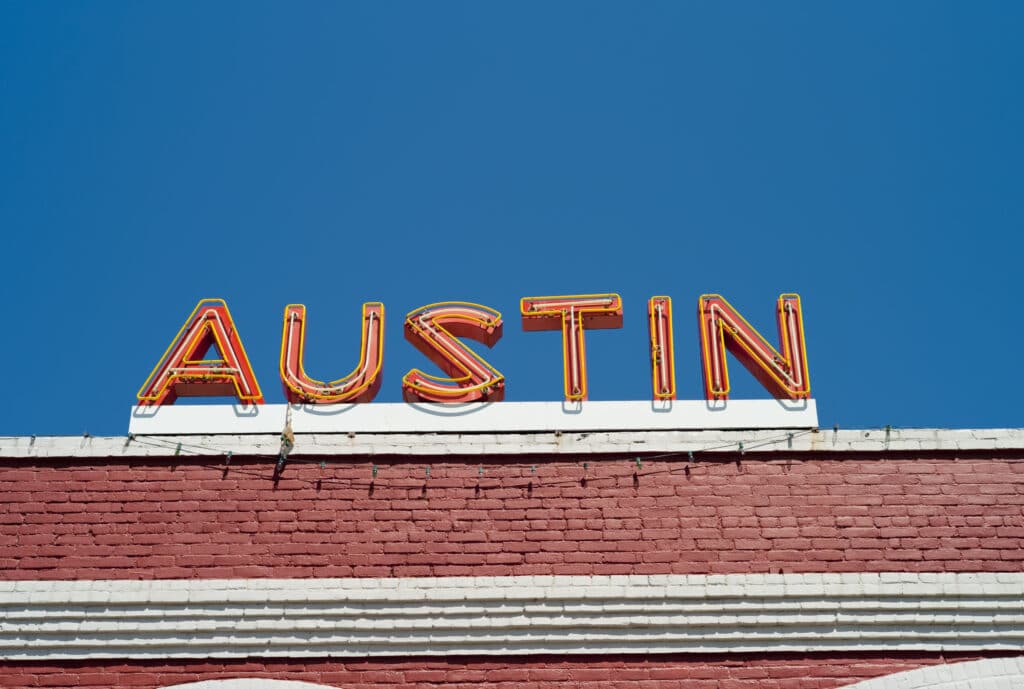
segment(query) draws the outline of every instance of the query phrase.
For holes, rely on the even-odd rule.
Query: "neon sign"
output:
[[[622,324],[622,300],[617,294],[598,294],[549,297],[528,297],[521,300],[522,327],[527,331],[546,330],[561,330],[562,340],[564,376],[564,394],[567,401],[586,400],[588,392],[584,332],[586,328],[620,328]]]
[[[306,375],[303,365],[303,358],[306,324],[306,309],[304,305],[292,304],[285,308],[280,364],[280,374],[286,398],[290,403],[329,404],[372,401],[378,392],[382,380],[384,305],[378,301],[362,305],[362,337],[359,363],[354,371],[346,376],[330,382],[315,380]]]
[[[159,405],[172,404],[181,396],[234,396],[243,403],[264,404],[263,396],[225,302],[220,299],[204,299],[199,302],[158,362],[137,395],[140,405]],[[211,348],[216,350],[219,359],[201,359]]]
[[[810,389],[800,300],[797,294],[782,294],[778,299],[776,313],[779,336],[784,354],[778,352],[721,295],[701,295],[698,308],[704,376],[705,399],[727,399],[730,388],[725,355],[726,348],[735,355],[759,382],[778,398],[798,399],[809,397]]]
[[[502,401],[505,394],[505,377],[463,341],[473,340],[492,348],[501,338],[504,324],[500,312],[483,305],[453,301],[425,305],[408,313],[404,321],[404,337],[448,376],[435,376],[413,368],[402,377],[403,398],[408,402],[468,403]],[[809,400],[810,388],[801,304],[797,294],[780,294],[776,308],[779,349],[772,346],[724,297],[709,293],[699,297],[697,313],[700,337],[704,399],[727,400],[730,390],[726,352],[735,357],[776,399]],[[263,396],[226,303],[219,299],[201,299],[173,339],[137,394],[140,406],[172,405],[181,396],[231,396],[243,404],[264,404]],[[305,305],[289,304],[284,311],[279,372],[286,399],[293,404],[323,405],[372,402],[381,387],[384,353],[385,308],[381,302],[369,302],[362,306],[360,358],[353,371],[329,382],[307,376],[303,364],[307,316]],[[576,402],[589,398],[585,332],[590,329],[622,328],[623,304],[620,295],[610,293],[521,298],[519,307],[524,331],[557,330],[562,334],[564,400]],[[676,400],[672,299],[657,295],[647,301],[652,400]],[[213,350],[214,358],[200,358]]]
[[[404,328],[405,338],[452,378],[431,376],[417,369],[410,370],[402,379],[403,396],[406,401],[452,402],[499,401],[504,398],[504,376],[457,338],[466,337],[479,341],[491,347],[501,338],[503,325],[500,313],[484,306],[461,302],[444,302],[425,306],[411,312],[406,317]]]

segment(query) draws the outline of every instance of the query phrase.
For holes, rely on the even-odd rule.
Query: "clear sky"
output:
[[[811,380],[822,426],[1024,427],[1020,267],[1024,217],[1024,4],[1017,2],[634,2],[134,3],[4,3],[0,5],[0,222],[4,260],[0,283],[6,316],[0,352],[6,367],[0,434],[125,434],[135,393],[198,298],[226,298],[269,402],[284,401],[276,371],[283,306],[298,301],[309,308],[306,369],[317,378],[336,378],[355,367],[360,303],[383,300],[388,314],[384,385],[377,401],[400,401],[400,376],[413,366],[436,372],[402,337],[402,316],[419,305],[442,300],[479,301],[505,314],[505,336],[486,356],[507,378],[507,400],[559,400],[562,392],[559,335],[521,331],[517,300],[530,295],[618,291],[625,301],[625,326],[588,336],[591,399],[648,399],[645,300],[661,293],[674,298],[679,397],[701,397],[696,306],[700,294],[719,291],[774,341],[773,305],[780,292],[798,292],[803,300]],[[735,397],[767,396],[742,368],[732,363]]]

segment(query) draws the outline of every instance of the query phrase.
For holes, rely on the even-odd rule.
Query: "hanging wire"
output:
[[[701,459],[713,462],[728,459],[720,454],[723,450],[736,450],[736,441],[712,445],[696,449],[658,453],[641,457],[633,455],[634,463],[627,472],[588,477],[588,484],[603,481],[629,479],[639,472],[644,476],[670,475],[675,474],[689,476]],[[200,457],[209,457],[219,455],[231,456],[235,451],[201,442],[185,443],[154,436],[136,436],[133,440],[141,445],[175,451],[175,455],[188,453]],[[314,484],[334,485],[348,487],[369,487],[375,480],[335,477],[308,479],[293,475],[290,480]],[[791,447],[794,438],[816,432],[812,429],[795,433],[791,431],[742,446],[744,451],[785,442]],[[481,491],[496,488],[530,488],[534,479],[540,480],[535,463],[531,467],[530,476],[517,483],[502,482],[499,478],[493,477],[494,484],[477,486]],[[239,467],[235,464],[231,473],[258,478],[272,478],[273,474]],[[687,460],[681,465],[668,465],[663,468],[644,467],[644,462],[677,458]],[[579,485],[576,478],[542,480],[541,487]],[[414,482],[397,480],[386,484],[391,488],[423,489],[422,480]],[[297,458],[289,457],[288,464],[311,464],[324,466],[326,461],[321,458]],[[196,465],[204,468],[223,469],[225,465],[200,463]],[[263,453],[252,453],[253,457],[264,455],[275,459],[277,453],[269,450]],[[702,457],[696,455],[714,452],[718,455]],[[430,478],[430,466],[425,467],[425,477]],[[352,464],[351,460],[339,460],[338,464]]]

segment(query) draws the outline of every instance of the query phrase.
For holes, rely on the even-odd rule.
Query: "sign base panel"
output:
[[[815,399],[795,401],[784,400],[674,401],[499,402],[495,403],[441,404],[378,403],[338,405],[239,405],[182,404],[157,407],[132,406],[128,432],[137,435],[188,435],[281,433],[290,409],[292,429],[297,433],[480,433],[675,430],[802,429],[818,428],[818,420]]]

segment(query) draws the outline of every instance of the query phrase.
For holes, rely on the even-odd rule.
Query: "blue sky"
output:
[[[508,400],[558,400],[561,394],[559,335],[521,331],[517,300],[530,295],[618,291],[625,301],[625,327],[588,336],[591,399],[648,399],[645,300],[656,293],[674,297],[679,397],[701,397],[695,309],[700,293],[721,292],[771,339],[776,295],[793,290],[802,295],[812,384],[822,426],[1023,427],[1019,266],[1024,222],[1024,5],[1017,3],[682,3],[123,3],[0,3],[0,214],[4,262],[0,286],[7,315],[0,351],[7,368],[0,434],[124,434],[137,389],[198,298],[227,299],[269,402],[283,401],[276,371],[283,306],[298,301],[310,309],[306,370],[322,379],[342,375],[355,366],[360,303],[383,300],[389,316],[381,401],[399,401],[402,373],[428,364],[402,337],[401,316],[422,304],[446,299],[481,302],[505,314],[505,336],[486,357],[508,377]],[[767,395],[734,362],[734,397]]]

